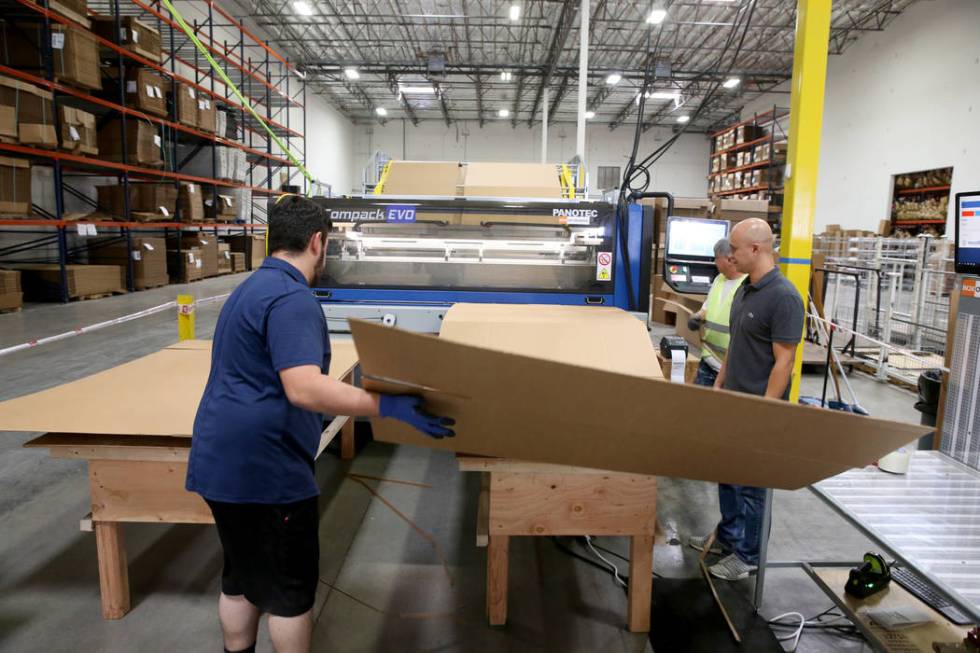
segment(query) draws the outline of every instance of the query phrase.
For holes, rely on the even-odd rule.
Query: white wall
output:
[[[954,166],[951,193],[980,189],[980,3],[976,0],[934,0],[914,4],[881,33],[866,33],[841,56],[829,60],[821,149],[815,229],[819,232],[828,224],[835,223],[854,229],[876,229],[879,220],[889,218],[892,174]],[[766,96],[746,107],[743,116],[772,107],[772,103],[789,107],[789,95]]]
[[[482,129],[476,121],[464,121],[448,127],[442,122],[424,121],[416,127],[407,121],[391,120],[384,125],[357,125],[355,140],[355,183],[360,183],[362,170],[372,153],[380,149],[394,159],[422,160],[539,162],[541,150],[541,125],[528,129],[524,123],[513,129],[508,121],[490,121]],[[683,135],[653,169],[650,190],[665,190],[680,196],[704,196],[707,188],[706,176],[709,147],[707,138],[700,134]],[[595,188],[598,166],[619,166],[622,171],[627,162],[632,144],[633,129],[627,125],[610,132],[604,123],[587,127],[586,144],[586,158],[592,182]],[[562,123],[549,126],[548,162],[566,162],[575,155],[575,125]],[[639,151],[641,159],[671,136],[669,130],[651,130],[643,135]]]

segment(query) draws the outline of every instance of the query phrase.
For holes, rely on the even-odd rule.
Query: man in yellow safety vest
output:
[[[720,273],[716,276],[705,302],[700,310],[691,316],[688,325],[691,330],[696,331],[703,327],[701,359],[694,383],[712,388],[727,354],[729,339],[729,318],[735,293],[747,275],[738,272],[731,257],[731,247],[727,238],[718,241],[714,246],[715,262]]]

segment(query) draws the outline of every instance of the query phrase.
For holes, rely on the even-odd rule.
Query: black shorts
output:
[[[319,553],[317,496],[289,504],[238,504],[207,501],[215,520],[224,552],[224,564],[222,576],[222,593],[231,596],[243,596],[265,613],[282,617],[298,616],[313,608],[319,573]]]

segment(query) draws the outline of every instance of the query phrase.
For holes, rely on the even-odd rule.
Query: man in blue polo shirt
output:
[[[322,414],[390,417],[407,423],[433,438],[453,437],[452,421],[425,413],[420,397],[384,395],[368,392],[328,377],[331,347],[324,315],[310,288],[323,270],[330,221],[326,212],[313,202],[297,196],[282,196],[269,214],[269,258],[230,295],[220,314],[214,335],[211,372],[196,415],[185,489],[201,494],[211,508],[225,555],[219,609],[225,652],[254,651],[259,617],[268,612],[270,636],[277,653],[309,652],[312,629],[311,611],[318,581],[319,558],[317,488],[314,476],[314,459],[322,429]]]

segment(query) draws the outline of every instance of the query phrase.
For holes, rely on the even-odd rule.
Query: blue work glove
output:
[[[455,436],[455,432],[447,427],[455,425],[454,419],[439,417],[431,414],[424,410],[422,397],[414,395],[392,395],[382,394],[380,398],[380,415],[384,418],[392,418],[408,424],[428,436],[437,439]]]

